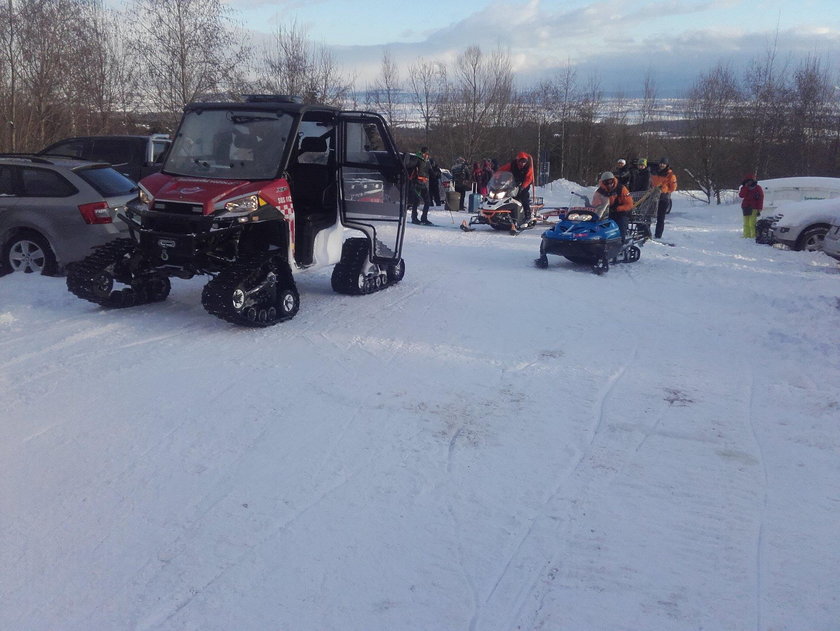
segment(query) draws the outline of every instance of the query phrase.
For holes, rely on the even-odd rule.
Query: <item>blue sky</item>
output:
[[[580,0],[493,0],[405,2],[390,0],[226,0],[236,16],[247,28],[268,35],[293,20],[306,29],[311,40],[332,48],[338,61],[363,84],[376,76],[385,47],[404,70],[419,58],[450,62],[469,45],[478,44],[487,52],[499,45],[510,52],[519,83],[533,82],[570,62],[578,68],[578,77],[596,76],[604,90],[631,92],[650,67],[659,89],[682,89],[719,62],[731,62],[737,67],[751,59],[763,57],[778,33],[779,59],[816,55],[830,62],[834,71],[840,70],[840,4],[835,0],[640,0],[636,2],[595,2]]]

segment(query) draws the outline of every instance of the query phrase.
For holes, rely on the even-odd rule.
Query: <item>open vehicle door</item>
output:
[[[341,112],[338,116],[339,125],[338,142],[339,180],[342,188],[340,213],[342,222],[345,226],[363,231],[370,241],[372,262],[379,264],[399,262],[405,227],[407,174],[384,119],[377,114],[358,112]]]

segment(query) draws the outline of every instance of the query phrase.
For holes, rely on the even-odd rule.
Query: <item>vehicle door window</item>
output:
[[[386,146],[378,126],[374,124],[355,123],[346,126],[345,162],[359,164],[378,165],[382,163],[383,158],[387,157]]]
[[[58,173],[51,170],[38,168],[22,167],[21,170],[22,196],[31,197],[67,197],[75,194],[79,191],[68,180]]]
[[[125,164],[130,162],[141,163],[146,159],[142,155],[142,142],[127,142],[126,139],[117,139],[103,138],[94,140],[88,159],[104,161],[113,164]]]
[[[2,165],[0,165],[0,196],[7,197],[14,195],[13,172],[13,167]]]
[[[45,153],[48,155],[56,155],[79,158],[83,158],[85,154],[85,139],[75,139],[59,143],[51,147]]]

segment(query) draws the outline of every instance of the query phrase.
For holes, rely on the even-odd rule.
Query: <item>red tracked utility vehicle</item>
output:
[[[405,225],[406,166],[381,115],[364,112],[345,112],[329,106],[301,104],[295,97],[257,95],[236,103],[194,103],[187,106],[162,170],[141,180],[139,198],[129,204],[121,219],[129,225],[131,237],[105,244],[68,270],[67,286],[74,295],[106,307],[123,307],[164,300],[171,290],[170,277],[189,278],[201,274],[213,276],[202,291],[202,305],[212,314],[238,325],[265,327],[294,317],[301,303],[293,276],[304,270],[334,265],[331,282],[335,292],[354,295],[371,293],[401,280],[406,270],[401,251]]]

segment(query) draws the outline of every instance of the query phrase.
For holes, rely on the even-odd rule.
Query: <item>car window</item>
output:
[[[85,140],[83,139],[75,139],[62,142],[56,144],[44,151],[49,155],[57,155],[81,158],[84,156]]]
[[[76,170],[75,173],[89,184],[98,192],[105,197],[129,194],[137,190],[135,183],[123,175],[112,168],[101,168],[88,168]]]
[[[22,190],[21,195],[31,197],[66,197],[76,194],[78,191],[68,180],[58,173],[52,170],[26,167],[22,167],[21,172]]]
[[[136,142],[135,139],[117,139],[106,138],[102,139],[94,139],[92,147],[87,159],[101,160],[113,164],[123,164],[129,162],[144,162],[144,157],[142,154],[142,142]]]
[[[14,195],[13,176],[13,168],[5,165],[0,165],[0,196],[9,196]]]

